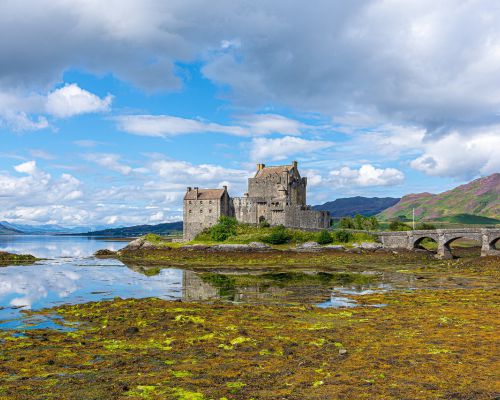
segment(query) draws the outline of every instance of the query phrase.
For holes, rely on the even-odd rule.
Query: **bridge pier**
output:
[[[451,250],[448,243],[445,240],[445,236],[441,237],[440,235],[438,242],[438,247],[437,251],[436,258],[444,260],[445,259],[453,259],[453,254],[452,256]]]

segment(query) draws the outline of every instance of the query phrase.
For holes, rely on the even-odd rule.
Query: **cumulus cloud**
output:
[[[434,141],[429,141],[424,144],[424,150],[423,154],[411,161],[411,167],[429,175],[440,176],[449,176],[461,179],[470,179],[475,177],[479,173],[483,175],[489,174],[500,171],[500,126],[496,126],[473,135],[463,135],[456,132]]]
[[[314,140],[308,140],[296,137],[286,136],[285,137],[273,139],[271,138],[256,138],[252,140],[250,154],[251,160],[284,160],[296,154],[304,154],[316,152],[330,147],[334,145],[334,142]]]
[[[377,168],[370,164],[366,164],[357,169],[352,169],[348,167],[343,167],[338,170],[334,170],[330,172],[330,182],[339,187],[347,187],[352,185],[357,186],[388,186],[400,184],[404,181],[404,173],[394,168],[384,168],[386,169]]]
[[[5,211],[12,210],[14,205],[32,206],[40,206],[58,204],[62,202],[70,202],[78,199],[83,196],[82,187],[82,183],[72,175],[64,173],[57,178],[53,178],[50,174],[38,168],[36,161],[28,161],[14,167],[15,171],[23,176],[16,176],[0,172],[0,204]],[[14,206],[14,210],[19,208]]]
[[[41,94],[25,93],[19,89],[13,90],[3,90],[0,83],[0,126],[4,125],[15,131],[34,131],[51,127],[47,117],[66,118],[77,115],[89,113],[104,112],[109,111],[113,96],[109,95],[103,98],[101,98],[92,93],[81,88],[76,84],[69,84],[46,94]]]
[[[300,134],[302,128],[307,128],[307,125],[295,120],[280,115],[272,114],[257,114],[237,118],[237,124],[231,125],[225,125],[202,120],[184,118],[168,115],[131,115],[114,117],[120,130],[128,133],[145,136],[167,137],[185,134],[204,133],[220,133],[238,136],[266,135],[276,133],[296,135]]]
[[[109,111],[113,96],[109,95],[102,99],[94,94],[82,89],[77,84],[69,84],[48,94],[46,102],[46,109],[48,113],[59,118],[65,118],[81,114],[101,112]]]

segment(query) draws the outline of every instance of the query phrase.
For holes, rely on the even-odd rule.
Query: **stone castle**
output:
[[[184,229],[184,240],[192,240],[200,232],[216,224],[221,216],[235,217],[241,223],[256,224],[267,222],[271,225],[283,225],[290,228],[311,229],[322,229],[330,227],[330,216],[329,212],[311,210],[306,201],[306,194],[307,178],[302,178],[298,170],[298,165],[295,160],[291,165],[277,166],[265,166],[265,164],[257,164],[257,170],[254,177],[248,179],[248,192],[242,197],[231,198],[225,185],[222,189],[204,189],[188,187],[184,199],[183,223]]]

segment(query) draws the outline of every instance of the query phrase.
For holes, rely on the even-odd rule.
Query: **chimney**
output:
[[[265,168],[265,164],[261,163],[258,163],[260,164],[257,164],[257,170],[260,171]]]
[[[223,188],[226,192],[227,190],[227,186],[225,185],[223,185]]]
[[[192,189],[192,187],[187,187],[187,191],[190,192]]]
[[[292,166],[296,169],[297,169],[298,163],[297,161],[292,161]]]
[[[196,194],[196,199],[198,196],[198,190],[199,188],[198,187],[194,187],[194,190]]]

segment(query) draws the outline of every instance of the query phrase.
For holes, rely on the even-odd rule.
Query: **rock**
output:
[[[210,250],[210,246],[199,244],[195,244],[193,245],[186,245],[179,248],[180,250],[189,251],[201,251]]]
[[[362,253],[362,249],[358,247],[352,247],[354,248],[347,249],[346,252],[352,253],[356,253],[358,254]]]
[[[99,257],[113,256],[117,253],[108,249],[102,249],[97,251],[94,254],[94,256]]]
[[[253,242],[249,243],[249,246],[253,248],[253,249],[268,250],[272,249],[272,247],[271,246],[261,242]]]
[[[338,352],[339,352],[339,355],[345,355],[347,354],[347,350],[343,348],[340,348]]]
[[[244,251],[242,252],[249,251],[259,251],[268,250],[272,248],[264,243],[257,242],[253,242],[248,244],[222,244],[214,246],[211,246],[210,250],[217,251]]]
[[[317,251],[321,250],[321,246],[316,242],[310,241],[311,242],[300,243],[302,244],[297,244],[296,249],[298,251]]]
[[[345,249],[345,247],[341,245],[325,245],[327,246],[323,246],[322,249],[335,250],[344,251]]]
[[[383,247],[381,243],[373,242],[362,242],[362,243],[355,246],[361,249],[368,250],[375,250]]]
[[[130,242],[123,250],[137,250],[142,247],[143,243],[144,245],[145,239],[143,238],[139,238]]]

